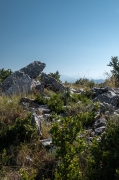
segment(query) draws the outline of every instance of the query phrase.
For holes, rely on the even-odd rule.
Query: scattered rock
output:
[[[32,122],[33,126],[35,124],[37,127],[39,134],[42,135],[41,129],[42,130],[41,124],[41,120],[39,116],[37,114],[33,113],[32,116]]]
[[[97,120],[96,120],[94,124],[94,128],[98,128],[104,126],[106,126],[107,120],[105,118],[101,118]]]
[[[46,139],[40,140],[41,144],[45,147],[50,148],[52,147],[52,138],[48,138],[50,139]]]
[[[106,127],[104,126],[100,127],[95,129],[95,135],[100,135],[105,131]]]

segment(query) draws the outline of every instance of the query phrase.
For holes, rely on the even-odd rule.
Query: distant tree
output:
[[[49,75],[56,79],[57,81],[61,83],[59,71],[58,70],[54,73],[47,74]]]
[[[12,74],[12,70],[10,69],[6,70],[3,68],[1,69],[0,70],[0,83],[2,83],[8,76]]]
[[[116,57],[111,57],[111,60],[107,66],[110,66],[114,68],[111,70],[111,72],[112,74],[115,79],[115,85],[118,86],[119,86],[119,60],[118,56],[114,56]]]
[[[95,85],[95,84],[93,80],[90,80],[86,78],[81,78],[77,80],[76,80],[75,84],[85,86],[83,85],[88,86],[91,88]]]

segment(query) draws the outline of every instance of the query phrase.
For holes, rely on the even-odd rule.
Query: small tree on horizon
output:
[[[107,66],[113,67],[113,70],[112,68],[111,72],[115,79],[115,85],[118,86],[119,86],[119,60],[118,56],[114,56],[114,58],[112,55],[111,60]]]
[[[10,69],[6,70],[3,68],[1,69],[0,70],[0,83],[2,83],[8,76],[12,74],[12,70]]]
[[[59,82],[61,83],[59,71],[58,70],[54,73],[49,73],[48,75],[52,76],[54,78]]]

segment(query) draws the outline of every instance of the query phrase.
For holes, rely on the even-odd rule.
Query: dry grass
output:
[[[25,116],[25,112],[24,112],[22,107],[21,107],[19,103],[20,101],[20,97],[18,96],[7,97],[3,95],[1,96],[0,97],[0,116],[4,119],[8,119],[13,120],[17,118],[18,117],[23,117]]]
[[[88,84],[89,83],[84,83],[83,85],[79,84],[72,83],[68,83],[63,85],[66,87],[73,88],[73,89],[78,90],[79,89],[90,90],[90,88]]]
[[[46,122],[43,122],[42,125],[42,139],[46,139],[51,137],[51,134],[50,136],[49,131],[51,128],[51,124]]]
[[[8,119],[13,120],[17,118],[18,117],[25,118],[27,116],[28,112],[28,110],[25,110],[20,104],[20,100],[22,96],[15,95],[13,96],[7,96],[4,95],[0,96],[0,117],[2,117],[4,119]],[[35,95],[32,93],[28,94],[25,96],[33,99],[34,97],[35,99]]]
[[[115,81],[115,77],[110,73],[107,72],[106,71],[104,75],[106,76],[106,79],[104,83],[103,82],[104,86],[109,86],[111,88],[116,88],[115,83],[116,79]]]
[[[55,92],[47,88],[46,89],[45,87],[44,92],[48,97],[51,97],[56,94]]]

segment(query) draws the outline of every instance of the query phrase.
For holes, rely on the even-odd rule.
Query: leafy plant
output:
[[[87,95],[83,94],[78,94],[73,96],[75,97],[74,98],[78,100],[76,101],[80,100],[84,105],[89,105],[91,102],[89,98],[85,96]]]
[[[79,164],[79,160],[78,155],[83,152],[84,148],[85,148],[85,144],[82,138],[79,137],[80,134],[82,129],[81,122],[79,119],[83,116],[79,117],[71,118],[73,117],[67,117],[62,119],[60,123],[60,125],[58,121],[54,122],[50,132],[52,136],[52,140],[54,145],[57,146],[56,155],[56,156],[58,159],[58,166],[55,173],[55,179],[60,179],[65,180],[69,179],[70,180],[77,180],[81,179],[81,173]]]
[[[59,93],[57,94],[52,96],[48,102],[47,103],[48,107],[54,112],[59,113],[64,111],[64,107],[63,106],[64,104],[61,98],[61,94]]]
[[[116,57],[111,57],[111,60],[108,65],[109,66],[113,67],[113,70],[111,70],[113,77],[114,75],[115,81],[115,85],[118,86],[119,86],[119,82],[118,84],[119,78],[119,61],[118,56],[114,56]]]
[[[45,98],[40,94],[36,94],[36,98],[35,98],[34,102],[42,105],[47,104],[48,100]]]
[[[7,152],[5,148],[4,148],[2,152],[0,154],[0,172],[2,172],[4,168],[4,165],[5,167],[12,156],[7,155]]]
[[[119,145],[119,125],[111,122],[108,125],[108,126],[105,133],[104,133],[99,142],[96,138],[93,142],[90,149],[90,155],[88,159],[88,165],[86,177],[87,180],[109,180],[117,180],[119,177],[119,160],[118,162],[119,157],[119,153],[118,149]]]
[[[57,81],[61,83],[59,71],[57,71],[54,73],[47,74],[49,75],[56,79]]]
[[[0,83],[4,81],[8,76],[12,74],[12,70],[10,69],[6,70],[3,68],[1,69],[0,70]]]
[[[32,169],[30,173],[27,172],[29,171],[25,170],[27,169],[21,168],[19,171],[20,176],[21,174],[22,180],[34,180],[36,176],[36,171]]]
[[[0,148],[3,149],[4,147],[8,147],[10,145],[14,143],[17,143],[26,141],[30,141],[30,140],[32,136],[36,130],[36,128],[31,125],[31,119],[32,121],[31,114],[26,117],[27,118],[21,119],[23,118],[17,118],[13,125],[9,125],[8,123],[8,125],[4,127],[4,121],[1,120],[0,125],[0,142],[1,146]]]
[[[87,86],[91,88],[94,87],[95,83],[93,80],[90,80],[86,78],[81,78],[77,80],[76,80],[75,84],[83,86]]]

